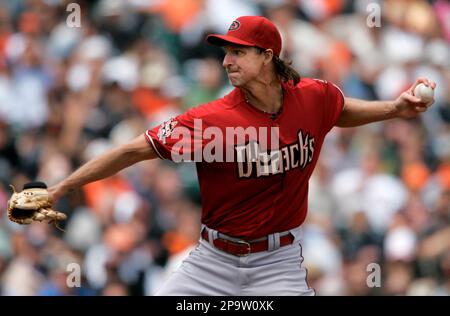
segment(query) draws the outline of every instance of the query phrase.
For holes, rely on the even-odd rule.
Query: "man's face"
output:
[[[243,87],[253,80],[258,79],[260,76],[263,68],[264,54],[259,52],[257,48],[235,45],[228,45],[224,47],[225,55],[223,62],[223,66],[227,72],[230,83],[236,87]]]

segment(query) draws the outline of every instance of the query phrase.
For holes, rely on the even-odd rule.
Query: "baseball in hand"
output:
[[[414,90],[414,95],[419,98],[424,102],[429,102],[433,100],[434,96],[434,89],[430,88],[432,87],[427,86],[423,83],[421,83],[417,85]]]

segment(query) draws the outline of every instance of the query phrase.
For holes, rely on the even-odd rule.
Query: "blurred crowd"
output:
[[[61,231],[45,223],[21,226],[9,221],[5,211],[11,183],[20,188],[28,181],[38,179],[51,185],[60,181],[86,161],[117,145],[128,141],[164,120],[189,108],[222,96],[231,89],[221,65],[223,50],[206,44],[204,38],[207,33],[224,33],[235,18],[244,15],[264,15],[276,23],[284,39],[283,58],[291,60],[302,76],[329,80],[341,87],[346,96],[372,100],[394,99],[421,75],[437,82],[436,102],[424,115],[410,120],[397,119],[350,129],[334,128],[328,135],[310,185],[309,215],[304,225],[303,254],[310,284],[319,295],[450,295],[450,2],[445,0],[385,0],[108,0],[86,1],[42,0],[0,1],[0,295],[151,295],[197,243],[199,237],[201,204],[194,165],[155,160],[139,163],[110,178],[90,184],[61,198],[56,208],[69,216]],[[68,267],[72,262],[81,266],[81,287],[67,287]],[[81,7],[80,27],[69,27],[67,6],[73,1]],[[373,270],[367,268],[370,263],[379,264],[380,286],[370,287],[366,282]]]

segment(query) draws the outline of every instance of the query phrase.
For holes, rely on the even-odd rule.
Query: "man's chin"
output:
[[[229,78],[229,82],[232,86],[236,87],[240,87],[241,85],[239,81],[234,79],[234,80]]]

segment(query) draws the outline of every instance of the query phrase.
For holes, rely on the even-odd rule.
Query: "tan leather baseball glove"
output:
[[[59,221],[64,220],[68,217],[65,214],[52,209],[52,203],[49,198],[46,184],[42,182],[31,182],[24,185],[22,192],[16,192],[14,186],[10,185],[13,191],[13,193],[7,204],[8,210],[8,217],[10,220],[23,225],[31,224],[33,221],[37,221],[41,222],[47,220],[51,223],[53,222],[56,227],[60,229],[57,225]]]

